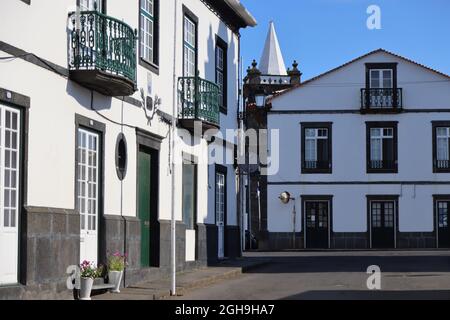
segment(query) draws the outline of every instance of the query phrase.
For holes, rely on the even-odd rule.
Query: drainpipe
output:
[[[170,145],[171,151],[170,165],[171,177],[171,295],[174,296],[176,295],[176,232],[175,209],[175,156],[174,152],[175,146],[176,122],[177,116],[177,76],[176,72],[177,36],[177,18],[178,0],[175,0],[174,5],[174,31],[173,54],[173,108],[172,113],[173,119],[171,127],[171,147]]]

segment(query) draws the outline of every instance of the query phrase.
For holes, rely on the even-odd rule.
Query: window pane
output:
[[[375,161],[382,160],[382,140],[379,138],[372,138],[371,141],[371,155],[370,160]]]
[[[394,87],[392,85],[393,81],[392,80],[392,71],[390,70],[383,70],[383,88],[390,88]]]
[[[316,152],[316,140],[314,139],[307,139],[305,142],[305,160],[308,161],[317,161]]]
[[[371,70],[370,73],[370,87],[373,88],[379,88],[380,86],[380,74],[379,70]]]
[[[445,160],[449,160],[449,143],[447,138],[437,138],[437,160],[441,160],[439,161]]]

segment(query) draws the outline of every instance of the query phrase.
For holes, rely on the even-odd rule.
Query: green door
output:
[[[150,204],[151,182],[151,154],[141,149],[138,154],[138,203],[139,217],[141,221],[141,267],[150,267],[150,226],[151,208]]]

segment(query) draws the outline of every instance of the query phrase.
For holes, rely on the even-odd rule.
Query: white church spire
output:
[[[271,20],[269,30],[266,40],[264,50],[260,61],[259,68],[262,74],[273,75],[287,75],[286,67],[283,58],[277,36],[275,30],[274,24]]]

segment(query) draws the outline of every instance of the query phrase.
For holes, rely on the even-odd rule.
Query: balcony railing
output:
[[[103,77],[113,77],[117,80],[124,80],[129,82],[133,86],[132,91],[127,94],[117,94],[117,92],[111,92],[111,94],[124,95],[132,94],[135,90],[136,85],[136,34],[131,27],[121,21],[103,14],[97,11],[84,11],[80,13],[78,19],[76,13],[70,14],[69,51],[69,71],[74,72],[84,71],[85,75],[92,71],[97,71],[101,73]],[[85,81],[87,86],[94,85],[93,89],[108,90],[108,88],[102,88],[108,84],[99,83],[103,80],[97,76],[96,82],[92,79],[83,79],[80,74],[76,74],[78,80]],[[114,84],[109,84],[110,88],[114,91]],[[120,87],[116,89],[131,91]]]
[[[402,88],[392,89],[382,89],[378,88],[376,89],[361,89],[361,107],[363,111],[390,111],[398,111],[402,109],[403,105],[402,94]]]
[[[369,169],[376,170],[395,170],[396,168],[396,161],[392,160],[370,160],[369,163]]]
[[[203,122],[203,127],[210,128],[218,128],[220,124],[219,93],[219,87],[214,83],[203,79],[199,77],[180,77],[178,81],[179,111],[179,119],[183,121],[199,121]]]
[[[304,169],[315,169],[322,170],[329,169],[330,167],[330,162],[328,161],[304,161]]]
[[[450,169],[450,161],[448,160],[436,160],[436,168],[439,169]]]

